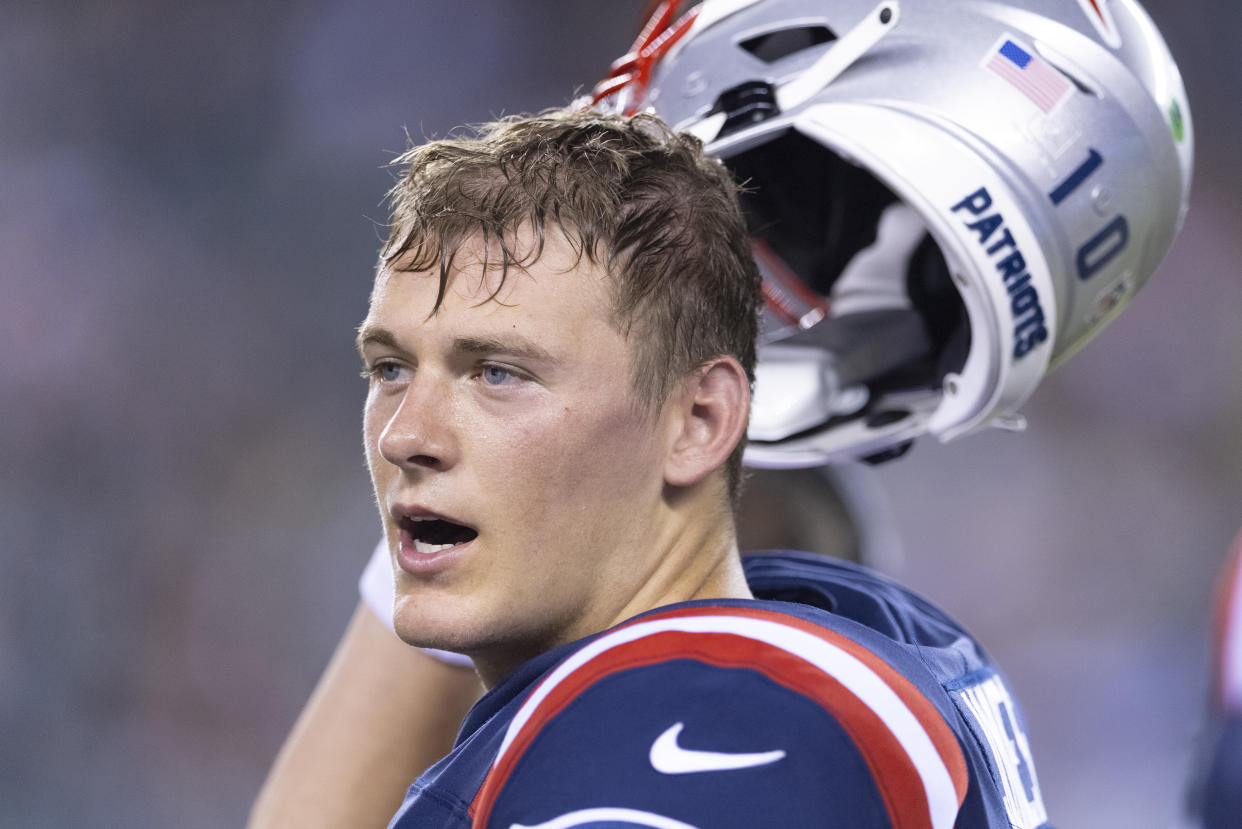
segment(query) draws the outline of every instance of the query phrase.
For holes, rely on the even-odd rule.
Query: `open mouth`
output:
[[[472,541],[479,534],[475,529],[443,519],[406,517],[399,520],[399,527],[409,536],[417,553],[425,555],[432,554]]]

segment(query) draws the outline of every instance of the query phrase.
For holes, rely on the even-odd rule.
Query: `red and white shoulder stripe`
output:
[[[935,707],[911,681],[868,649],[841,634],[791,616],[757,608],[703,607],[652,615],[620,627],[587,644],[561,664],[537,686],[515,716],[472,808],[476,826],[486,825],[491,806],[520,758],[544,725],[595,682],[612,673],[674,659],[691,658],[714,666],[757,670],[775,682],[818,702],[849,734],[869,766],[895,829],[951,829],[966,792],[969,780],[965,759],[952,730]]]
[[[1215,611],[1216,669],[1215,696],[1222,711],[1235,714],[1242,713],[1242,532],[1234,540],[1218,586]]]

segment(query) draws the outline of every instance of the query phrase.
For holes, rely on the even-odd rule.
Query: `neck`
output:
[[[655,608],[683,601],[722,598],[752,598],[742,569],[731,515],[724,514],[716,520],[694,523],[676,528],[654,547],[662,552],[648,560],[648,567],[625,603],[617,609],[613,624]]]

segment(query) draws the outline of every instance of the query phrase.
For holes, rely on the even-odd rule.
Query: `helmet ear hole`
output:
[[[764,62],[770,64],[808,49],[836,40],[838,36],[827,27],[822,25],[789,27],[767,32],[740,42],[738,46]]]

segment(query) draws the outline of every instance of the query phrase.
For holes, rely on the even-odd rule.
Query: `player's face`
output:
[[[552,232],[541,259],[527,271],[512,269],[495,299],[496,274],[485,274],[469,247],[458,259],[467,265],[453,276],[441,307],[429,317],[439,283],[435,273],[380,271],[359,341],[370,376],[364,426],[367,459],[396,570],[396,629],[407,641],[459,650],[503,663],[518,660],[620,621],[626,605],[649,576],[660,530],[664,456],[670,432],[667,413],[636,402],[631,389],[631,346],[609,321],[607,275],[584,260],[578,264]]]

